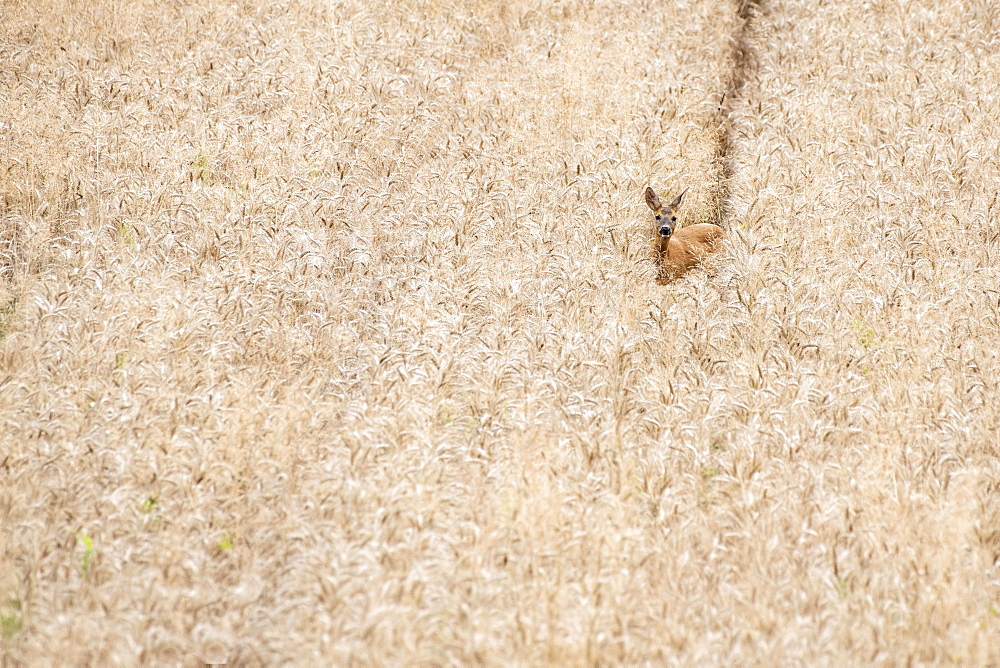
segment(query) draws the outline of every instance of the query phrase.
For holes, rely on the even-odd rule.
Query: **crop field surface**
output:
[[[1000,665],[1000,9],[994,1],[636,0],[157,2],[7,0],[0,5],[0,665],[854,665]],[[727,231],[722,251],[678,280],[663,281],[652,253],[653,221],[642,195],[648,185],[669,199],[687,187],[680,223],[716,222]]]

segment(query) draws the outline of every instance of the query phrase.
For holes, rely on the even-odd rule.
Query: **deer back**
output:
[[[701,262],[704,257],[718,250],[724,236],[723,230],[717,225],[705,223],[700,223],[681,228],[671,236],[667,243],[663,259],[665,268],[675,277],[681,275]]]

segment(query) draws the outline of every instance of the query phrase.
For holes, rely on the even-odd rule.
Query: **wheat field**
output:
[[[0,12],[0,664],[19,665],[639,665],[997,665],[1000,661],[1000,92],[1000,11],[992,0],[732,0],[512,0],[288,0],[218,3],[6,0]],[[673,195],[688,187],[682,222],[718,222],[728,239],[712,262],[670,283],[658,279],[645,186]]]

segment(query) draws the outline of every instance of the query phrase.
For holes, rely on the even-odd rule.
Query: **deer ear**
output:
[[[645,200],[650,209],[657,212],[660,208],[660,202],[657,196],[651,187],[647,187],[645,193]]]
[[[670,208],[676,210],[681,206],[683,198],[688,190],[688,188],[684,188],[686,189],[671,203]]]

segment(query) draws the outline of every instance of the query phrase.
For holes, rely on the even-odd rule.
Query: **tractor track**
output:
[[[747,83],[757,70],[759,60],[757,48],[753,40],[754,26],[756,19],[767,12],[767,0],[734,0],[737,6],[738,25],[733,35],[732,48],[729,57],[731,63],[728,78],[717,108],[718,117],[718,138],[714,157],[717,186],[713,197],[714,201],[715,223],[727,228],[725,223],[733,214],[731,199],[732,181],[735,171],[736,132],[733,120],[733,110],[742,96]]]

